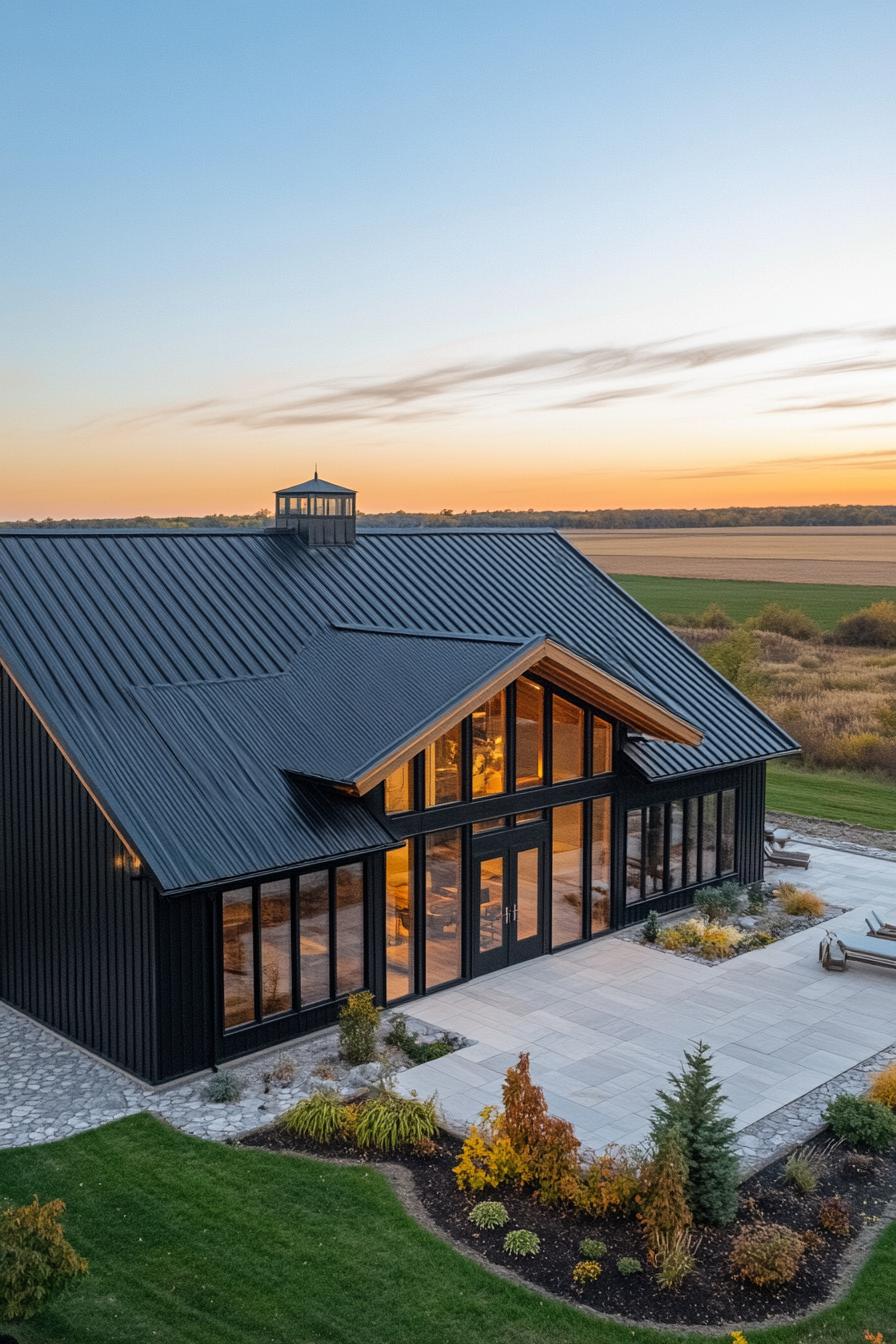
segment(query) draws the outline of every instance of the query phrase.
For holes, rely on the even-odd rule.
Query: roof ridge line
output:
[[[346,622],[331,622],[330,629],[343,632],[363,633],[421,638],[461,640],[467,642],[478,642],[521,646],[529,642],[534,638],[546,637],[532,634],[504,635],[479,632],[438,629],[432,630],[420,627],[386,626],[377,626]]]

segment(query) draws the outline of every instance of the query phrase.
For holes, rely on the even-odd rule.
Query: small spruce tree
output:
[[[669,1074],[670,1091],[659,1091],[652,1122],[652,1140],[657,1151],[661,1150],[670,1131],[674,1131],[685,1161],[687,1172],[685,1188],[688,1206],[696,1222],[722,1225],[732,1222],[737,1208],[737,1163],[733,1121],[722,1114],[721,1106],[724,1099],[720,1084],[713,1079],[709,1047],[700,1041],[694,1052],[685,1051],[685,1064],[679,1076]]]

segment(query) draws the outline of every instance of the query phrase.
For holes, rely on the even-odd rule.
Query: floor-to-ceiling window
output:
[[[221,969],[224,1031],[254,1025],[281,1014],[326,1003],[363,987],[366,979],[365,922],[365,866],[362,860],[261,882],[222,892],[220,899]]]
[[[298,910],[299,933],[301,1005],[306,1006],[326,1000],[330,997],[331,930],[330,925],[330,886],[328,869],[300,875],[299,881]]]
[[[583,884],[584,806],[580,803],[552,808],[551,823],[552,876],[551,881],[551,945],[555,948],[583,937],[583,919],[584,901]]]
[[[611,877],[611,825],[612,805],[610,797],[594,799],[591,805],[591,855],[590,878],[591,916],[591,933],[595,934],[606,930],[610,927],[611,915],[610,887]]]
[[[415,992],[414,962],[416,913],[414,896],[413,841],[405,841],[401,847],[387,851],[385,858],[385,925],[386,947],[386,998],[389,1003],[405,997]]]
[[[425,988],[429,990],[459,978],[462,971],[462,833],[459,827],[426,835],[425,841],[424,913],[425,923]]]
[[[288,1011],[292,1006],[293,995],[292,974],[292,902],[290,878],[261,883],[259,890],[262,996],[261,1010],[263,1018]]]
[[[627,815],[626,836],[626,904],[631,904],[731,874],[735,871],[736,790],[729,789],[700,796],[630,810]]]
[[[362,987],[364,982],[364,880],[363,863],[339,865],[334,871],[334,890],[336,943],[335,968],[335,996],[346,995]]]
[[[222,951],[225,1028],[233,1028],[255,1020],[255,979],[253,895],[251,886],[225,892],[222,899]]]

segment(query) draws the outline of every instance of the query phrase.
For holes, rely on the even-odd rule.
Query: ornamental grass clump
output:
[[[785,913],[792,916],[796,916],[816,918],[825,915],[826,907],[824,901],[812,891],[789,882],[782,882],[774,889],[774,896]]]
[[[51,1297],[69,1281],[88,1272],[88,1262],[78,1254],[66,1239],[60,1217],[66,1211],[63,1200],[52,1200],[41,1204],[36,1195],[30,1203],[20,1207],[6,1207],[0,1213],[0,1319],[11,1321],[28,1319],[40,1311]]]
[[[690,1229],[685,1229],[675,1232],[662,1233],[658,1236],[653,1257],[657,1273],[657,1281],[662,1288],[669,1290],[676,1290],[693,1271],[696,1261],[696,1253],[699,1243]]]
[[[735,955],[738,949],[744,940],[744,932],[732,925],[710,924],[705,929],[698,949],[699,955],[709,960],[727,959]]]
[[[413,1148],[432,1140],[438,1132],[438,1120],[433,1099],[406,1098],[390,1091],[383,1090],[362,1103],[358,1108],[354,1139],[359,1147],[387,1153]]]
[[[509,1214],[504,1204],[499,1201],[486,1200],[474,1205],[467,1217],[478,1229],[490,1230],[502,1227],[509,1221]]]
[[[837,1137],[850,1146],[866,1149],[871,1152],[885,1152],[896,1143],[896,1114],[881,1102],[841,1093],[829,1103],[822,1117]]]
[[[539,1236],[531,1230],[523,1229],[515,1229],[508,1232],[504,1238],[503,1247],[506,1253],[518,1257],[529,1257],[537,1255],[541,1248],[541,1242]]]
[[[352,1137],[357,1116],[357,1108],[342,1101],[337,1093],[331,1090],[321,1090],[298,1102],[281,1116],[280,1124],[289,1133],[322,1145],[326,1145]]]
[[[375,1060],[377,1036],[380,1019],[380,1010],[376,1007],[372,994],[367,990],[349,995],[339,1014],[339,1052],[344,1061],[354,1067]]]
[[[803,1238],[792,1228],[775,1223],[757,1222],[741,1230],[733,1239],[730,1255],[730,1264],[735,1275],[761,1287],[791,1282],[798,1271],[806,1247]]]
[[[802,1194],[812,1193],[817,1187],[824,1164],[824,1160],[820,1152],[809,1147],[802,1147],[789,1154],[784,1167],[784,1179]]]
[[[869,1100],[885,1105],[892,1110],[896,1110],[896,1062],[888,1065],[873,1075],[867,1095]]]
[[[738,1166],[733,1121],[722,1113],[723,1096],[720,1084],[713,1079],[709,1047],[701,1041],[694,1052],[685,1051],[685,1064],[680,1075],[669,1074],[670,1090],[658,1092],[658,1103],[654,1108],[651,1135],[654,1150],[658,1154],[671,1131],[679,1145],[686,1167],[685,1190],[686,1204],[695,1222],[724,1225],[733,1221],[737,1206],[737,1186]]]

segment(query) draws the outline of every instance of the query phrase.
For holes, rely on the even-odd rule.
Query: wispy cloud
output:
[[[704,467],[691,467],[668,471],[652,471],[647,473],[659,479],[670,480],[686,479],[705,480],[734,476],[762,475],[784,470],[789,472],[795,466],[809,470],[821,468],[852,467],[875,470],[893,470],[896,466],[896,447],[876,450],[858,450],[847,452],[783,456],[772,459],[755,459],[726,468]]]
[[[167,421],[200,427],[232,426],[255,432],[343,423],[394,423],[406,420],[437,419],[498,407],[522,413],[599,410],[629,400],[712,393],[731,386],[812,378],[829,379],[861,374],[881,379],[896,369],[896,357],[879,347],[896,340],[896,327],[874,328],[823,328],[726,339],[686,336],[666,341],[533,350],[498,358],[450,362],[385,378],[334,379],[324,383],[301,383],[241,398],[214,396],[160,406],[119,418],[116,423],[148,427]],[[896,396],[881,388],[850,395],[756,407],[774,413],[850,410],[896,403]],[[806,351],[803,360],[789,371],[768,366],[784,352]],[[845,357],[832,358],[831,348],[815,363],[807,352],[836,344],[851,346]],[[753,366],[737,385],[713,375],[741,365]],[[570,390],[558,398],[559,388]]]

